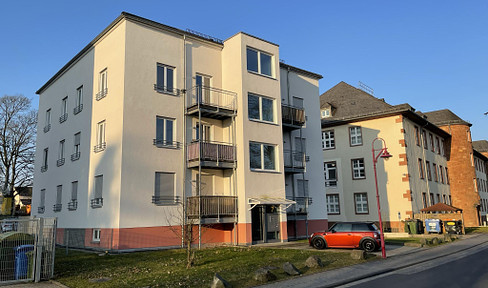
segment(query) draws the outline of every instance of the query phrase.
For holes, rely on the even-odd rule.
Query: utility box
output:
[[[443,222],[439,219],[425,219],[425,224],[426,232],[429,233],[436,233],[441,234],[443,230],[442,229],[442,224]]]

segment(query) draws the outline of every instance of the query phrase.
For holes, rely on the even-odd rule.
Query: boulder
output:
[[[420,240],[420,244],[425,245],[429,244],[428,243],[428,239],[424,238],[421,238]]]
[[[324,267],[322,266],[324,266],[320,258],[316,255],[309,256],[305,263],[306,266],[310,268]]]
[[[352,250],[351,254],[350,254],[352,259],[359,260],[364,260],[366,255],[366,252],[363,250]]]
[[[232,287],[230,284],[217,273],[214,276],[213,281],[211,285],[211,288],[228,288]]]
[[[289,275],[299,275],[301,274],[299,270],[291,263],[289,262],[287,262],[283,264],[283,268],[284,272],[288,274]]]
[[[277,279],[277,278],[269,269],[265,268],[261,268],[257,270],[256,270],[254,275],[254,279],[259,282],[264,283],[262,282],[267,282],[272,281]]]
[[[444,242],[451,242],[451,236],[448,234],[444,234]]]
[[[430,243],[433,245],[438,245],[440,243],[439,238],[435,237],[431,239]]]

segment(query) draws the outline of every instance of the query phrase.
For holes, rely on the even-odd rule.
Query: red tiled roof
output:
[[[422,212],[458,212],[458,211],[462,212],[462,209],[455,207],[442,203],[438,203],[436,204],[420,210]]]

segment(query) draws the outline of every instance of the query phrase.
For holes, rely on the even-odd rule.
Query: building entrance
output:
[[[261,243],[276,242],[280,241],[280,224],[279,205],[257,205],[251,210],[252,222],[252,239],[253,243]]]

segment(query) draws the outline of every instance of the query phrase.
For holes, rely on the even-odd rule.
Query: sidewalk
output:
[[[62,284],[55,281],[43,281],[38,283],[32,282],[28,282],[3,286],[3,287],[8,288],[68,288],[68,287]]]
[[[488,234],[478,234],[466,236],[462,240],[458,240],[452,243],[439,246],[427,249],[423,248],[418,248],[414,251],[410,250],[406,253],[387,254],[388,259],[369,262],[310,275],[296,277],[286,280],[259,286],[261,288],[284,288],[333,287],[366,278],[382,274],[413,265],[462,251],[484,243],[488,243]]]

